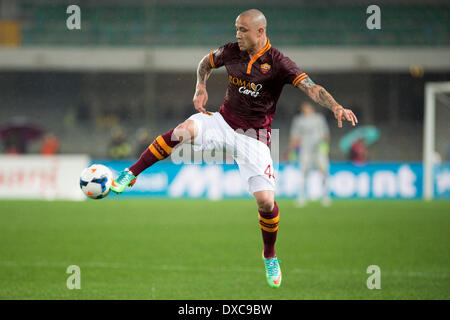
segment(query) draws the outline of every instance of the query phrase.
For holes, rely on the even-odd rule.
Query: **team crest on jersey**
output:
[[[271,68],[271,65],[267,64],[269,63],[265,63],[263,64],[262,64],[260,68],[261,68],[261,72],[263,73],[267,73]]]

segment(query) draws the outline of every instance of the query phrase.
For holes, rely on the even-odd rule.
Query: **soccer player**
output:
[[[322,173],[323,189],[322,204],[327,207],[330,203],[328,184],[328,174],[329,166],[328,151],[329,129],[324,116],[320,113],[316,113],[313,105],[309,102],[303,102],[300,107],[301,113],[293,118],[291,128],[290,149],[296,149],[300,145],[299,160],[301,175],[300,185],[296,203],[300,208],[306,204],[307,198],[305,190],[306,182],[308,174],[312,169],[317,168]]]
[[[124,170],[112,184],[111,190],[119,194],[128,186],[132,186],[140,173],[158,161],[168,157],[174,148],[181,143],[192,143],[195,149],[205,150],[231,148],[235,151],[234,157],[250,194],[254,196],[257,206],[264,247],[263,254],[267,283],[272,287],[276,288],[280,286],[282,278],[281,271],[274,247],[277,236],[279,217],[279,208],[274,198],[275,180],[269,146],[263,142],[270,143],[270,127],[275,111],[277,101],[285,84],[291,84],[304,92],[316,102],[332,111],[341,128],[343,119],[356,125],[357,119],[352,111],[339,105],[323,87],[317,85],[288,58],[272,46],[266,35],[266,19],[262,12],[254,8],[240,14],[235,21],[237,43],[228,43],[217,49],[213,50],[200,61],[197,71],[197,82],[193,101],[195,109],[200,112],[193,115],[176,127],[157,137],[149,147],[142,154],[136,163]],[[206,83],[213,69],[223,67],[227,69],[229,82],[224,101],[218,112],[209,113],[205,108],[208,98]]]

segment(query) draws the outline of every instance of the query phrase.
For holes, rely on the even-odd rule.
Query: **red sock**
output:
[[[157,137],[152,143],[141,155],[137,162],[128,169],[134,174],[132,175],[137,176],[143,171],[158,161],[167,158],[170,154],[172,150],[180,141],[174,136],[172,136],[174,129],[172,129],[167,132]]]
[[[279,209],[275,200],[273,211],[269,212],[263,212],[258,210],[259,214],[259,222],[262,232],[263,241],[264,245],[264,257],[269,258],[275,256],[275,250],[274,246],[276,241],[279,219]]]

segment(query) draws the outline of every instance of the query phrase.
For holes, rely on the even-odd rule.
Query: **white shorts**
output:
[[[273,164],[269,147],[263,142],[256,139],[237,132],[228,125],[220,113],[215,112],[210,115],[199,113],[193,115],[187,120],[193,120],[196,124],[198,129],[198,133],[193,142],[194,150],[225,150],[230,151],[239,167],[241,177],[246,186],[249,193],[253,195],[254,192],[266,190],[275,191],[275,180]]]

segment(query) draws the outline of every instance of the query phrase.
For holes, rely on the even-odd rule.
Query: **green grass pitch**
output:
[[[271,289],[265,282],[264,267],[261,257],[262,239],[257,220],[257,212],[253,200],[231,200],[211,202],[202,200],[107,200],[78,202],[0,201],[0,299],[450,299],[450,201],[438,201],[427,203],[420,201],[336,201],[327,209],[314,202],[301,209],[295,209],[291,200],[280,200],[280,223],[276,248],[283,272],[283,283],[279,289]],[[78,265],[81,269],[81,290],[69,290],[66,286],[67,275],[66,270],[69,265]],[[369,265],[378,265],[381,270],[381,290],[369,290],[365,284],[370,275],[365,272]]]

